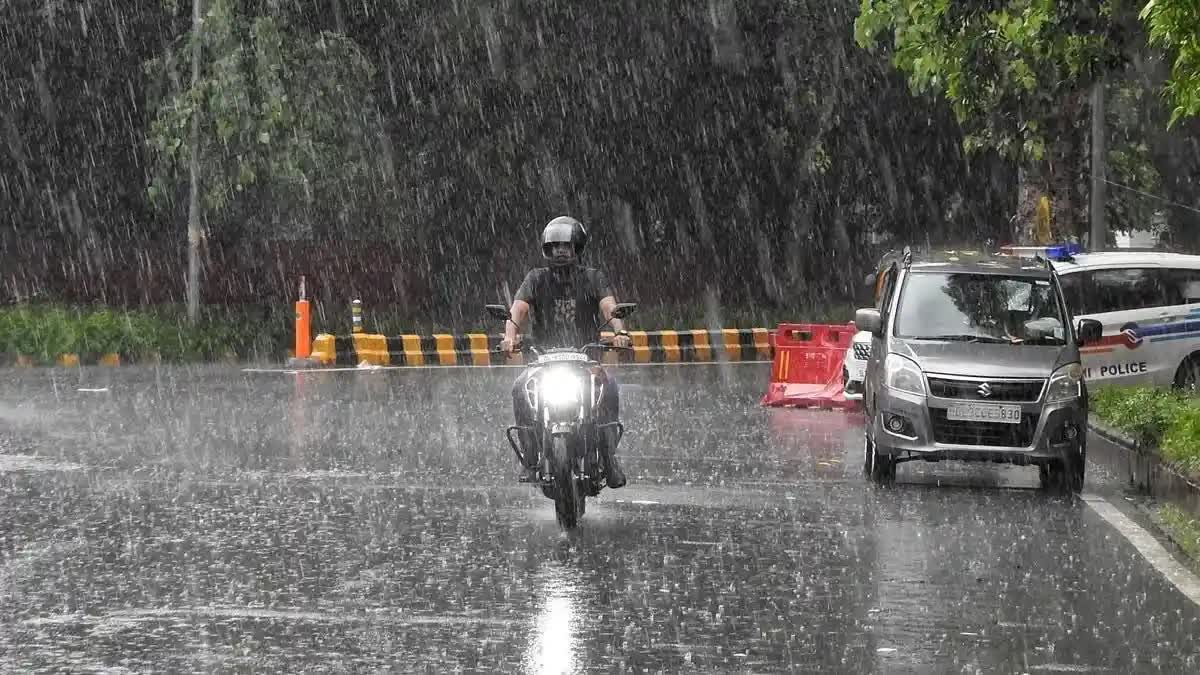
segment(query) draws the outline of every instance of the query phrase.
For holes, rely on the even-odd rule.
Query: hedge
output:
[[[1200,398],[1169,389],[1146,387],[1104,387],[1093,392],[1090,401],[1091,411],[1106,423],[1123,432],[1142,444],[1158,448],[1163,458],[1188,474],[1200,476]]]
[[[242,308],[207,309],[204,316],[194,325],[188,324],[181,307],[162,307],[145,310],[121,310],[102,307],[69,307],[50,305],[0,306],[0,355],[10,362],[18,356],[30,358],[37,364],[51,364],[64,354],[76,354],[86,363],[94,362],[104,355],[117,354],[125,361],[149,361],[186,362],[263,357],[278,358],[289,344],[291,327],[288,316],[277,316]]]

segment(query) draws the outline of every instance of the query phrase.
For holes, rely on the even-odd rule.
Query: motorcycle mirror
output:
[[[612,317],[618,319],[624,319],[631,315],[637,306],[637,303],[618,303],[615,307],[612,313]]]
[[[511,315],[509,309],[502,305],[486,305],[485,308],[491,317],[498,319],[503,320],[511,320]]]

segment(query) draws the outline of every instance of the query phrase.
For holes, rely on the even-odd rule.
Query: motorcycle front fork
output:
[[[510,445],[522,466],[530,466],[526,460],[526,453],[518,437],[514,437],[514,434],[518,434],[523,430],[527,432],[532,436],[538,432],[537,428],[532,426],[524,427],[514,425],[507,428],[506,437]],[[609,429],[615,430],[617,436],[610,446],[604,450],[609,453],[614,452],[623,438],[624,428],[620,422],[609,422],[595,425],[598,432],[602,433]],[[539,459],[544,463],[545,459],[544,453]]]

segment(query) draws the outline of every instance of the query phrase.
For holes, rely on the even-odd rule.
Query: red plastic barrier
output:
[[[854,407],[856,402],[844,399],[842,368],[845,353],[857,331],[853,322],[844,325],[810,324],[780,324],[776,331],[771,381],[761,405],[777,407],[804,407],[845,408]]]

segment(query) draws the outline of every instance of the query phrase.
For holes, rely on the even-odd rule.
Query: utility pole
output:
[[[1091,148],[1092,152],[1091,163],[1090,222],[1089,250],[1100,251],[1106,249],[1107,229],[1105,218],[1106,185],[1105,114],[1105,79],[1102,75],[1093,86],[1091,97]]]
[[[190,192],[188,222],[188,271],[187,286],[188,322],[193,325],[197,322],[199,307],[199,249],[201,237],[199,202],[199,126],[202,106],[198,102],[192,113],[190,168]],[[192,69],[191,91],[196,92],[199,82],[200,68],[202,20],[201,15],[201,0],[193,0]]]

